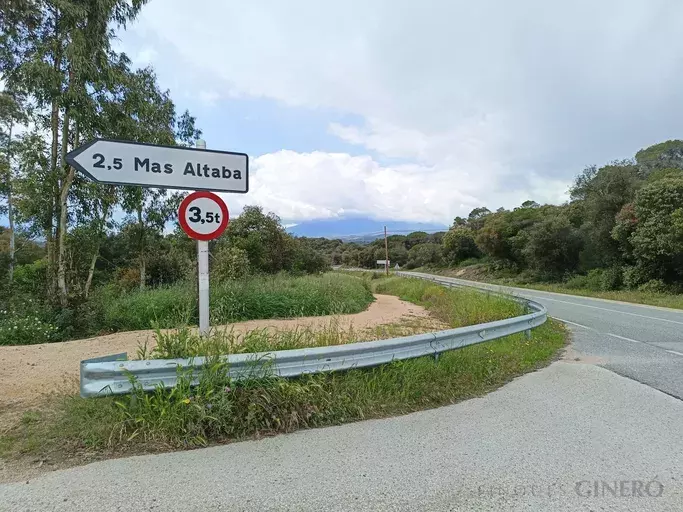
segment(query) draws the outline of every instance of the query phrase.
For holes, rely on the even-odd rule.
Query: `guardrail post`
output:
[[[525,336],[526,340],[530,340],[531,338],[531,329],[528,329],[524,331]]]

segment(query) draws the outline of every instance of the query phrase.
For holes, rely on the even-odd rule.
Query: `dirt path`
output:
[[[11,412],[45,397],[47,391],[61,393],[75,393],[78,389],[80,360],[124,352],[128,353],[130,358],[135,358],[138,346],[146,341],[149,349],[154,347],[154,338],[152,330],[119,333],[74,341],[37,345],[0,347],[0,416],[5,412]],[[285,330],[303,327],[318,329],[329,326],[332,321],[338,322],[339,327],[346,329],[353,327],[355,332],[366,333],[372,328],[419,319],[434,325],[434,330],[444,327],[431,319],[424,308],[388,295],[375,295],[376,299],[367,310],[357,314],[334,316],[308,317],[280,320],[273,319],[248,321],[224,326],[240,333],[255,329],[266,328]]]

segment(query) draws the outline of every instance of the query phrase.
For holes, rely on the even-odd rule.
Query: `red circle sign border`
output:
[[[192,239],[203,241],[208,241],[219,237],[224,232],[228,225],[229,221],[229,212],[226,204],[218,195],[208,191],[196,191],[184,198],[179,208],[178,218],[181,226],[185,233]],[[218,227],[214,232],[205,234],[199,233],[193,230],[186,221],[185,216],[187,209],[192,201],[201,198],[206,198],[212,200],[218,204],[222,212],[222,220]]]

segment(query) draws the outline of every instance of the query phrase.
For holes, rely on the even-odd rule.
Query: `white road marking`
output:
[[[644,315],[605,308],[594,306],[555,299],[551,299],[547,297],[543,297],[535,296],[536,299],[553,301],[572,305],[577,306],[600,310],[607,311],[614,313],[618,313],[647,319],[660,321],[667,322],[680,325],[683,325],[683,322],[666,319]]]
[[[605,333],[608,335],[616,338],[635,343],[643,343],[642,341],[636,340],[618,335],[611,333]]]
[[[581,324],[563,319],[556,317],[551,317],[564,323],[565,323],[573,325],[590,330],[594,331],[596,330],[592,328]]]
[[[683,353],[677,351],[671,350],[666,350],[667,352],[681,356],[683,356]]]

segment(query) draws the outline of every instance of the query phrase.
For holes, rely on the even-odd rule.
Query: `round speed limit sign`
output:
[[[229,221],[229,215],[227,207],[223,200],[217,195],[211,192],[205,191],[199,191],[191,193],[182,202],[179,209],[179,221],[183,229],[190,238],[202,241],[206,241],[214,239],[218,237],[223,233],[227,226]]]

